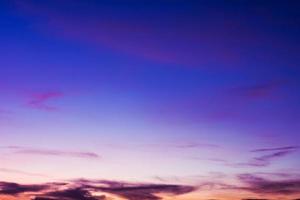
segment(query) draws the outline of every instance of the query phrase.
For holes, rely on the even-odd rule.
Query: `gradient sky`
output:
[[[0,0],[0,198],[6,200],[16,199],[53,200],[208,200],[274,199],[291,200],[300,198],[300,36],[300,2],[295,0],[266,1],[250,0],[229,0],[225,1],[209,0],[7,0]]]

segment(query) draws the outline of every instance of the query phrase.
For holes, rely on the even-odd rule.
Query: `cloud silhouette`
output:
[[[260,177],[250,174],[242,174],[237,177],[248,186],[244,187],[240,188],[246,190],[256,193],[263,194],[274,194],[274,195],[278,194],[283,195],[300,194],[300,179],[296,179],[276,180],[271,180]]]
[[[6,148],[14,151],[13,152],[13,153],[18,154],[28,154],[44,156],[57,156],[66,157],[81,158],[96,159],[101,157],[97,154],[92,152],[72,151],[67,151],[48,149],[34,148],[18,146],[8,146],[4,148]]]
[[[22,193],[31,192],[38,192],[44,190],[49,187],[46,185],[21,185],[16,183],[8,182],[0,182],[0,194],[9,195],[10,195],[14,196]]]
[[[93,197],[90,193],[89,191],[79,188],[75,188],[73,189],[69,189],[51,192],[44,194],[41,196],[35,197],[34,200],[65,200],[63,199],[70,200],[102,200],[106,199],[105,196],[97,197]]]
[[[54,183],[47,183],[39,185],[22,185],[15,183],[4,182],[0,182],[0,194],[5,195],[17,196],[22,194],[23,196],[30,192],[29,198],[35,200],[103,200],[107,199],[106,195],[111,195],[118,196],[127,200],[160,200],[164,198],[157,195],[170,195],[175,196],[192,192],[198,188],[192,186],[182,185],[165,184],[133,183],[123,182],[104,180],[80,180],[76,180],[68,182]]]
[[[191,192],[195,190],[195,188],[190,186],[170,185],[160,185],[150,184],[148,185],[124,186],[118,187],[105,188],[101,187],[97,187],[94,189],[99,189],[100,191],[104,191],[110,193],[126,198],[129,200],[135,200],[139,199],[150,200],[156,200],[163,199],[155,194],[159,193],[165,193],[173,195],[178,195],[187,193]]]

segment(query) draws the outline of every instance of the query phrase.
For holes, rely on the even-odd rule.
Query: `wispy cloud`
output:
[[[288,146],[284,147],[270,148],[265,148],[255,149],[250,152],[263,152],[278,151],[290,151],[295,150],[299,148],[299,146]]]
[[[48,111],[53,111],[58,110],[58,107],[54,106],[52,106],[48,104],[50,100],[57,99],[63,97],[65,94],[59,91],[49,91],[47,92],[42,92],[30,94],[29,97],[28,101],[26,102],[26,106],[30,107],[31,108]]]
[[[190,149],[197,148],[220,148],[220,146],[213,144],[205,143],[193,142],[190,142],[186,143],[181,143],[168,145],[175,148],[184,149],[188,149],[192,148]]]
[[[238,95],[252,99],[259,99],[272,97],[274,95],[278,95],[278,90],[284,86],[287,85],[287,81],[283,80],[273,80],[262,83],[259,83],[247,86],[244,86],[236,87],[230,91]]]
[[[36,148],[17,146],[7,146],[6,149],[9,149],[13,151],[13,153],[18,154],[27,154],[45,156],[53,156],[68,157],[81,158],[96,159],[100,158],[100,155],[96,154],[98,153],[79,151],[68,151],[49,149]]]
[[[269,148],[255,149],[250,152],[258,153],[262,153],[266,152],[269,154],[265,154],[260,156],[255,157],[248,162],[246,163],[240,163],[240,165],[252,166],[259,167],[264,167],[270,165],[273,160],[286,156],[294,152],[298,149],[298,146],[291,146],[287,147],[271,148]]]
[[[256,149],[249,151],[252,153],[259,154],[244,162],[237,162],[224,159],[220,158],[208,158],[194,157],[190,157],[190,159],[200,160],[207,161],[214,163],[219,164],[230,167],[266,167],[272,164],[272,162],[280,158],[284,157],[293,153],[299,149],[299,146],[289,146],[285,147],[269,148],[264,148]]]

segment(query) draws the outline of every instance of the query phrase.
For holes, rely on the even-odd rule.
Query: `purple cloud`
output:
[[[64,199],[73,200],[104,200],[107,198],[104,196],[96,197],[92,196],[90,192],[81,188],[75,188],[73,189],[68,189],[50,192],[43,194],[40,196],[35,197],[34,200],[60,200]]]
[[[259,35],[252,31],[257,28],[243,25],[236,18],[231,18],[229,22],[216,20],[223,16],[218,12],[214,12],[210,18],[209,26],[206,21],[201,20],[201,16],[189,14],[194,10],[182,10],[188,14],[175,24],[170,16],[176,16],[177,13],[173,10],[171,4],[166,9],[167,15],[163,12],[156,12],[156,17],[154,21],[146,15],[141,16],[143,20],[138,20],[135,16],[135,12],[131,13],[126,13],[126,8],[121,12],[113,9],[109,6],[104,13],[101,7],[96,11],[92,3],[87,3],[83,1],[70,2],[52,1],[47,1],[42,4],[36,1],[28,1],[24,2],[15,0],[17,8],[23,13],[37,17],[44,23],[38,27],[44,31],[66,39],[97,46],[101,48],[105,47],[124,54],[131,55],[151,60],[156,62],[186,65],[194,67],[216,66],[220,67],[245,66],[240,64],[246,54],[241,54],[240,47],[255,48],[256,44],[265,44],[270,42],[270,36],[261,31]],[[85,10],[89,10],[89,14],[78,13],[77,6]],[[68,11],[73,8],[75,12],[71,18],[68,14]],[[233,45],[238,37],[239,42],[239,46]],[[166,5],[159,4],[162,8],[166,8]],[[205,8],[197,7],[200,11]],[[224,34],[211,34],[220,32]],[[198,23],[192,23],[195,19]],[[140,5],[135,2],[135,5]],[[111,18],[111,15],[116,17]]]
[[[237,87],[231,90],[233,93],[238,95],[246,97],[250,99],[260,99],[273,97],[274,95],[278,95],[278,91],[283,87],[287,85],[287,81],[281,80],[271,80],[273,81],[268,81],[264,83],[260,83],[254,84],[250,86],[243,86]]]
[[[298,147],[300,146],[287,146],[285,147],[269,148],[264,148],[251,150],[251,152],[262,152],[277,151],[292,151],[300,148]]]
[[[105,200],[107,194],[114,195],[121,197],[127,200],[160,200],[164,198],[157,195],[158,194],[171,195],[175,196],[192,192],[196,190],[196,188],[191,186],[182,185],[154,184],[133,183],[113,181],[103,180],[76,180],[71,182],[61,183],[49,183],[38,185],[22,185],[15,183],[0,182],[0,194],[7,195],[15,196],[23,194],[30,192],[30,199],[39,200],[100,200]],[[100,194],[95,196],[94,193]]]
[[[296,179],[278,180],[271,180],[263,178],[250,174],[242,174],[237,177],[247,186],[240,189],[242,189],[250,191],[254,193],[262,194],[287,195],[296,194],[300,194],[300,179]]]
[[[295,152],[298,148],[298,146],[289,146],[287,147],[271,148],[267,148],[257,149],[251,150],[251,152],[258,153],[265,153],[263,152],[269,153],[259,156],[255,157],[249,161],[245,163],[239,163],[233,165],[240,166],[244,166],[261,167],[265,167],[270,165],[272,161],[276,160],[277,159],[288,155]]]
[[[4,148],[10,149],[15,151],[12,153],[21,154],[28,154],[46,156],[55,156],[68,157],[81,158],[96,159],[101,157],[97,154],[92,152],[85,152],[67,151],[58,150],[44,149],[32,148],[17,146],[9,146]]]
[[[46,185],[23,185],[15,183],[7,182],[0,182],[0,194],[8,195],[12,195],[14,196],[22,193],[31,192],[38,192],[44,190],[49,187]]]
[[[57,91],[49,91],[51,92],[46,92],[34,93],[29,95],[29,99],[26,103],[26,107],[27,106],[31,108],[48,111],[54,111],[58,110],[58,107],[48,105],[48,102],[51,100],[60,98],[64,96],[64,93]]]

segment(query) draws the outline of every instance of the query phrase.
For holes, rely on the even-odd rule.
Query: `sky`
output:
[[[256,200],[300,200],[300,37],[300,2],[295,0],[261,1],[255,0],[44,0],[0,0],[0,199],[7,200]]]

